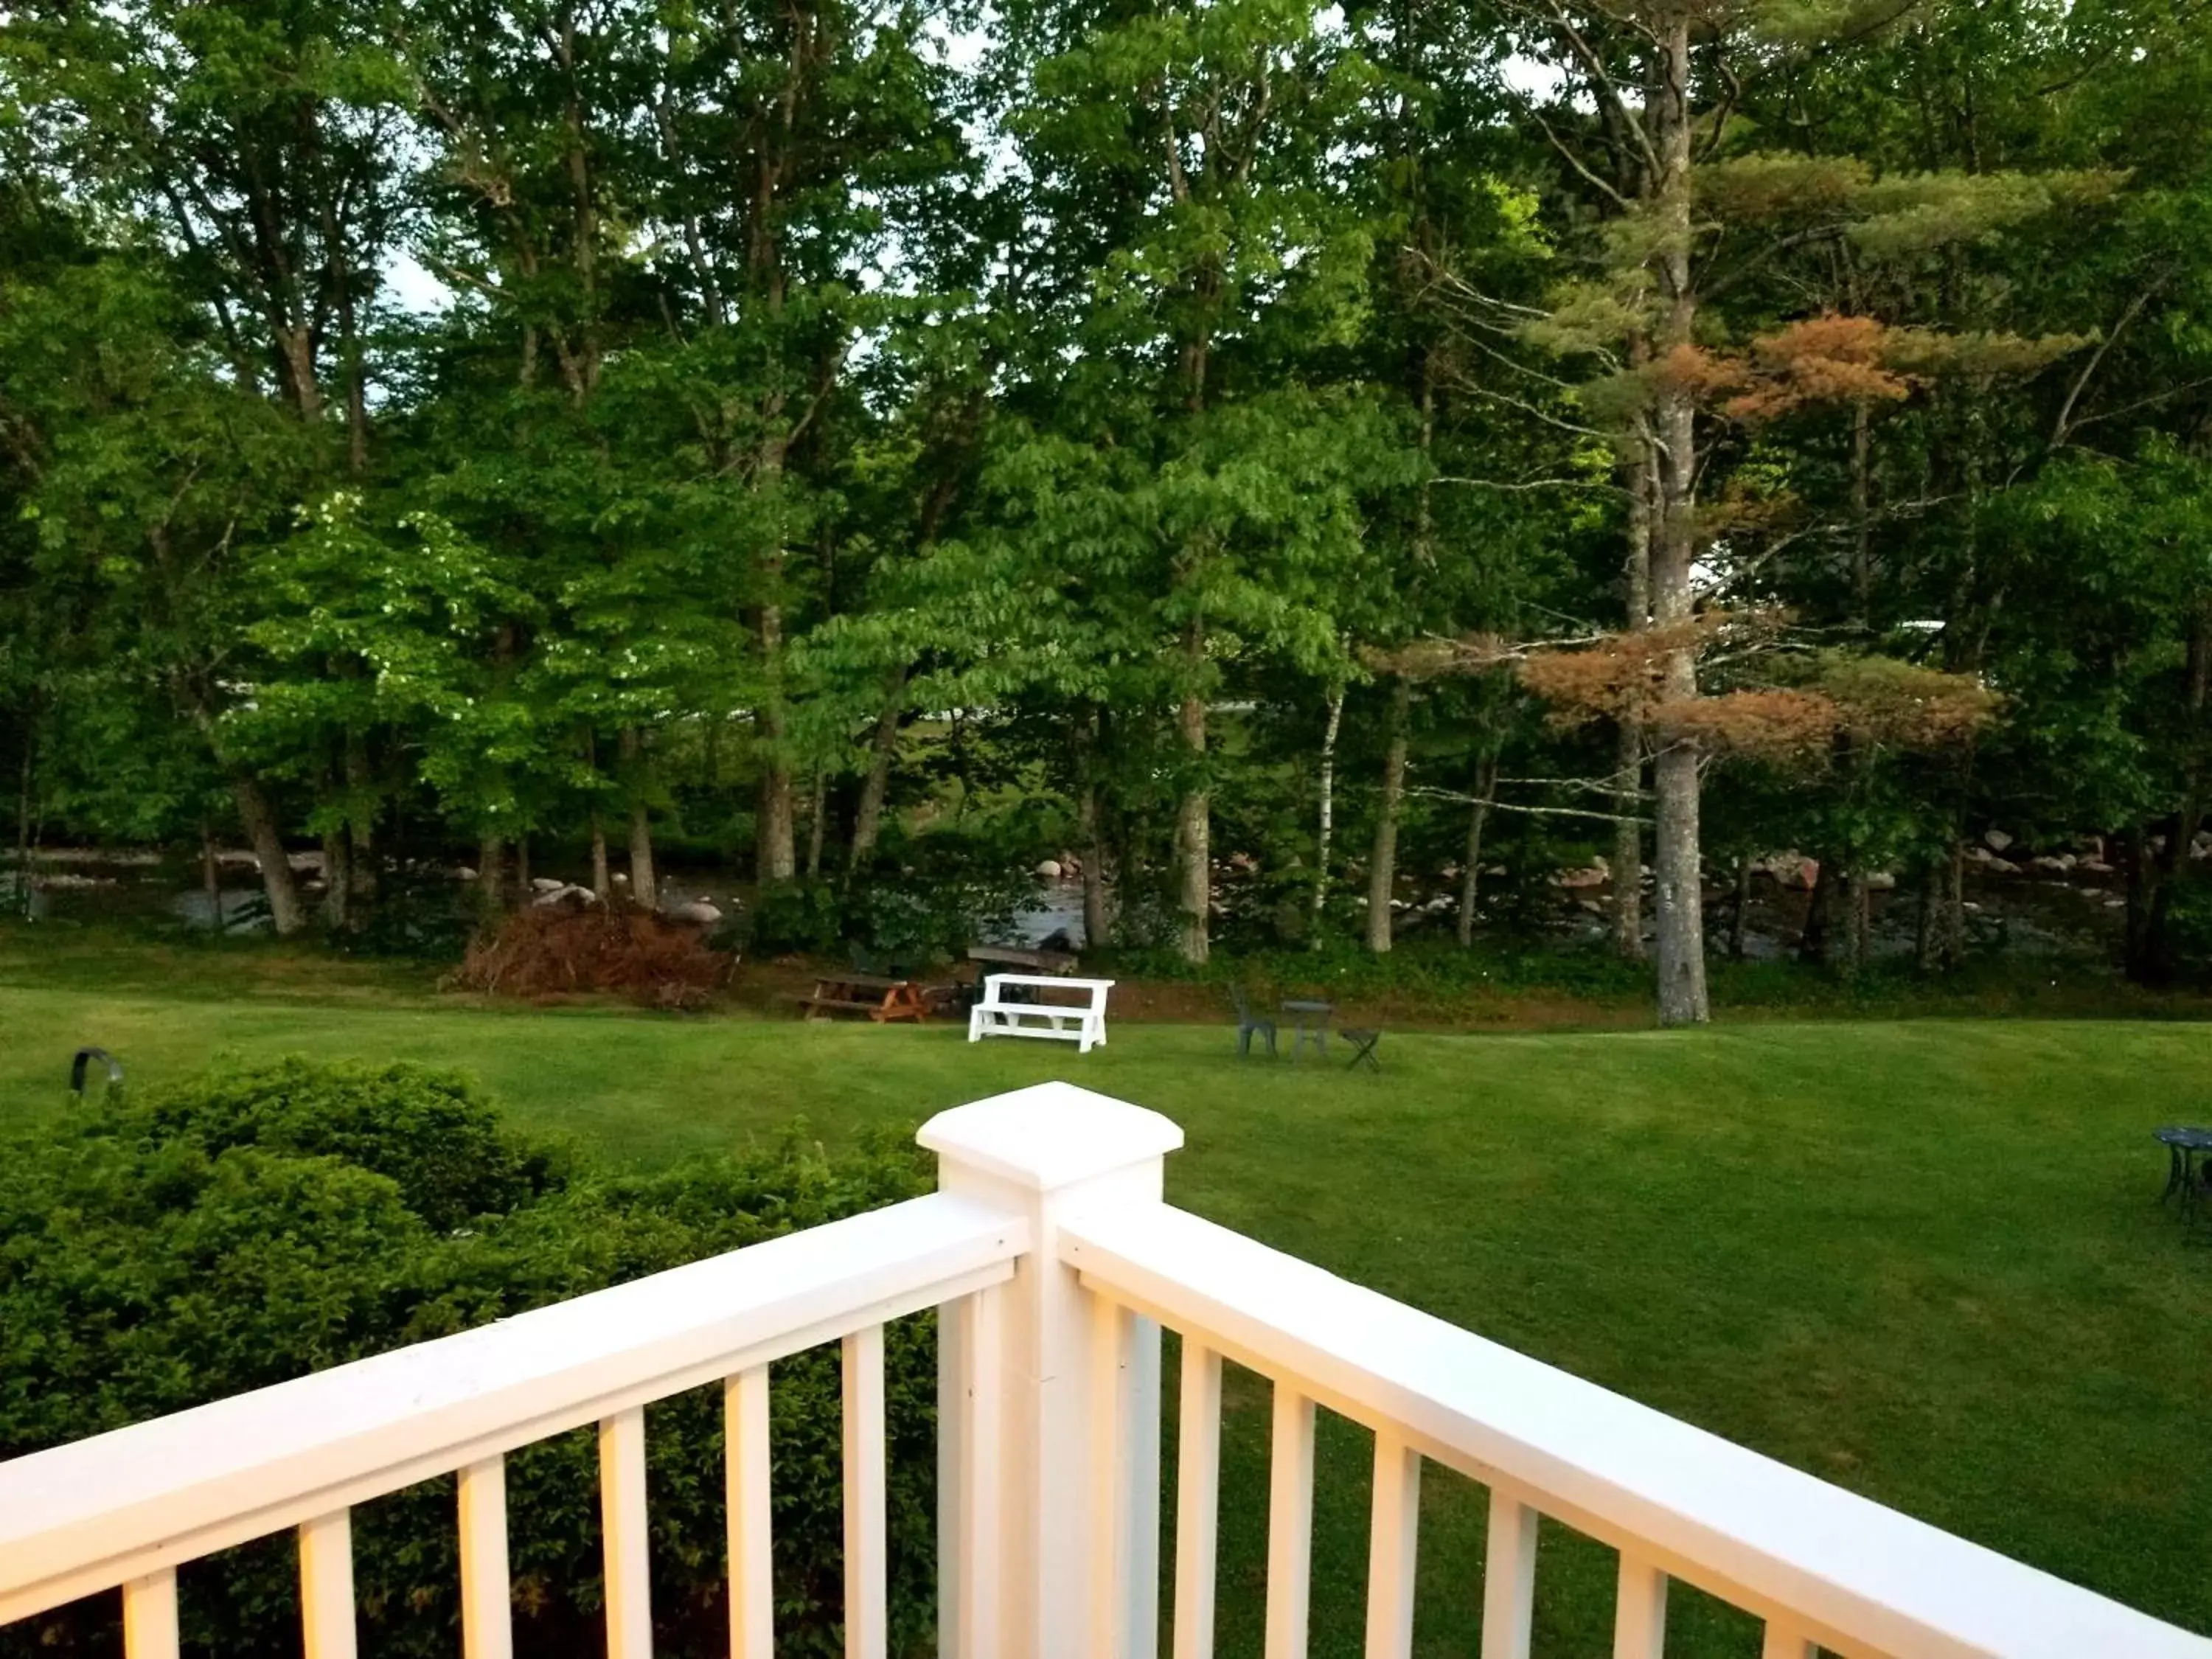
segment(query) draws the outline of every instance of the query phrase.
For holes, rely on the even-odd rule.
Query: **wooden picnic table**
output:
[[[899,1020],[922,1021],[927,1012],[921,985],[909,979],[840,969],[818,977],[813,995],[795,999],[804,1010],[803,1018],[810,1021],[825,1018],[836,1012],[863,1012],[879,1024]]]

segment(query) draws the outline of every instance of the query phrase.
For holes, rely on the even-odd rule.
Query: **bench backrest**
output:
[[[1084,980],[1057,976],[995,974],[985,976],[986,994],[982,1006],[994,1008],[1048,1006],[1035,1003],[1001,1005],[999,988],[1005,985],[1084,993],[1084,1000],[1091,1008],[1103,1010],[1106,994],[1115,981],[1106,980]]]

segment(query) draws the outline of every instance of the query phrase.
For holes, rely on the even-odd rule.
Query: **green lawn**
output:
[[[220,995],[187,973],[173,987],[37,979],[17,962],[0,977],[0,1131],[34,1129],[68,1109],[59,1085],[76,1042],[104,1043],[145,1084],[197,1067],[222,1050],[416,1059],[470,1068],[532,1124],[569,1131],[616,1159],[650,1164],[806,1118],[829,1139],[1046,1077],[1064,1076],[1168,1112],[1190,1136],[1169,1171],[1173,1200],[1455,1321],[1853,1488],[2198,1630],[2212,1632],[2212,1491],[2197,1452],[2212,1343],[2204,1297],[2212,1253],[2190,1249],[2154,1200],[2165,1165],[2148,1132],[2161,1121],[2212,1119],[2212,1027],[2142,1024],[1942,1022],[1746,1026],[1694,1033],[1387,1037],[1382,1076],[1236,1059],[1229,1029],[1124,1024],[1088,1058],[1053,1044],[965,1042],[958,1031],[580,1012],[509,1012],[441,1007],[372,975],[309,999],[287,996],[282,975]],[[1356,1653],[1364,1552],[1365,1437],[1325,1424],[1317,1508],[1316,1654]],[[1228,1431],[1223,1652],[1255,1653],[1264,1514],[1265,1385],[1236,1377]],[[1480,1591],[1480,1492],[1432,1471],[1422,1542],[1422,1652],[1471,1655]],[[1540,1581],[1540,1654],[1604,1653],[1611,1562],[1588,1541],[1548,1533]],[[1674,1655],[1755,1653],[1748,1623],[1685,1595],[1677,1602]]]

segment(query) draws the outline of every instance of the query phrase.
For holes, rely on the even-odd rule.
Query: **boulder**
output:
[[[2079,859],[2075,866],[2077,871],[2083,873],[2103,876],[2116,873],[2113,866],[2100,857],[2090,856]]]
[[[1893,872],[1875,872],[1867,873],[1863,878],[1864,884],[1869,890],[1881,891],[1894,890],[1897,885],[1897,878]]]
[[[533,878],[531,884],[533,891],[539,894],[559,893],[571,884],[558,878],[546,877]]]
[[[2036,856],[2030,860],[2031,865],[2037,869],[2060,874],[2069,872],[2076,867],[2077,860],[2072,854],[2045,854]]]
[[[1062,876],[1062,866],[1057,860],[1047,859],[1040,862],[1035,868],[1034,873],[1041,878],[1048,880],[1057,880]]]
[[[1984,841],[1991,851],[2000,854],[2005,852],[2014,842],[2014,838],[2000,829],[1992,827],[1984,832]]]
[[[2021,868],[2018,865],[2001,857],[1994,857],[1985,861],[1984,867],[1989,873],[2009,875],[2021,873]]]
[[[453,879],[471,883],[478,878],[478,872],[471,866],[460,866],[455,867],[450,873]]]
[[[710,903],[696,899],[665,907],[661,914],[671,921],[709,927],[719,924],[723,919],[723,912]]]

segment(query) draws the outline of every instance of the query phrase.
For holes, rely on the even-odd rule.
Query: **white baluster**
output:
[[[1222,1364],[1220,1356],[1193,1335],[1182,1340],[1179,1409],[1176,1568],[1174,1598],[1173,1659],[1213,1659],[1217,1563]]]
[[[1539,1515],[1535,1510],[1493,1486],[1491,1493],[1486,1544],[1480,1659],[1528,1659],[1532,1635],[1534,1587],[1537,1556]]]
[[[1125,1360],[1131,1338],[1131,1315],[1103,1296],[1093,1296],[1091,1398],[1102,1407],[1091,1413],[1091,1498],[1094,1507],[1091,1536],[1099,1542],[1091,1559],[1090,1652],[1093,1659],[1125,1659],[1126,1582],[1129,1566],[1122,1466],[1130,1426],[1121,1407]]]
[[[1314,1453],[1315,1405],[1285,1379],[1274,1383],[1264,1643],[1265,1659],[1306,1659],[1309,1629]]]
[[[1126,1651],[1129,1659],[1158,1659],[1160,1565],[1159,1561],[1161,1466],[1161,1328],[1155,1320],[1133,1315],[1127,1334],[1121,1394],[1123,1457],[1121,1475],[1125,1525],[1122,1580],[1125,1593]]]
[[[608,1659],[651,1659],[652,1640],[645,1431],[642,1407],[634,1407],[603,1419],[598,1426]]]
[[[1422,1458],[1389,1429],[1376,1431],[1373,1470],[1365,1659],[1409,1659],[1412,1644]]]
[[[995,1287],[948,1303],[939,1310],[939,1654],[942,1659],[998,1659],[1000,1486],[1001,1291]]]
[[[769,1382],[768,1368],[762,1365],[726,1378],[725,1383],[726,1486],[732,1659],[773,1659],[773,1578],[770,1523]]]
[[[887,1575],[884,1352],[884,1330],[877,1325],[847,1336],[843,1342],[843,1462],[846,1659],[885,1659],[887,1649]]]
[[[304,1659],[353,1659],[356,1650],[356,1606],[349,1511],[343,1509],[302,1524],[298,1530]]]
[[[1766,1624],[1761,1659],[1818,1659],[1818,1645],[1792,1620],[1784,1617],[1768,1620]]]
[[[173,1570],[165,1569],[123,1585],[123,1626],[125,1659],[179,1659],[179,1647],[177,1591]]]
[[[1668,1586],[1667,1576],[1654,1565],[1625,1550],[1620,1562],[1613,1659],[1664,1659]]]
[[[503,1459],[495,1456],[459,1472],[459,1497],[463,1644],[464,1659],[511,1659],[513,1649],[511,1599]]]

